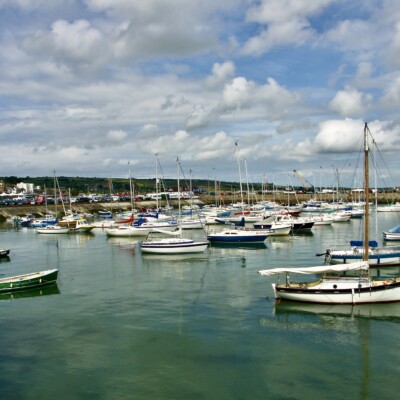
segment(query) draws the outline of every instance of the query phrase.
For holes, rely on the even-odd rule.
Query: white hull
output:
[[[65,227],[58,226],[54,225],[49,225],[49,226],[41,228],[37,228],[35,229],[36,233],[41,234],[66,234],[69,232],[69,228]]]
[[[377,207],[377,212],[400,212],[400,204],[395,203],[397,204],[393,205]]]
[[[369,253],[368,261],[370,265],[387,264],[395,264],[400,263],[400,250],[382,249],[377,250],[379,251],[371,250]],[[362,248],[358,249],[347,250],[339,251],[330,251],[330,264],[341,264],[354,262],[362,260],[364,256],[364,252]]]
[[[145,236],[147,233],[142,230],[138,230],[137,228],[130,226],[119,226],[121,227],[110,228],[106,228],[105,231],[106,235],[110,237],[130,237],[141,236]]]
[[[178,224],[181,229],[202,229],[203,227],[203,225],[201,221],[197,220],[181,220],[177,222],[179,223]]]
[[[287,236],[290,234],[291,230],[291,226],[284,226],[280,227],[277,225],[271,229],[269,233],[269,236]]]
[[[161,225],[159,226],[154,226],[152,227],[148,226],[144,227],[142,226],[138,227],[130,226],[121,226],[113,228],[107,228],[105,231],[107,236],[116,237],[132,237],[145,236],[152,232],[162,233],[165,232],[173,232],[178,228],[175,226]]]
[[[333,218],[325,217],[315,217],[313,218],[314,222],[314,226],[316,226],[331,225],[334,221],[334,219]]]
[[[316,285],[314,283],[280,284],[272,284],[276,299],[282,299],[302,302],[326,304],[354,304],[383,303],[396,302],[400,301],[400,281],[391,280],[385,281],[372,281],[367,278],[361,279],[349,278],[346,283],[346,279],[341,277],[336,279],[323,279],[321,283]]]
[[[393,233],[383,232],[384,240],[391,241],[400,241],[400,233]]]
[[[146,242],[142,242],[141,249],[143,253],[164,254],[175,254],[196,253],[200,253],[205,251],[208,246],[208,242],[195,242],[191,240],[183,239],[159,239],[161,240]]]
[[[270,234],[270,230],[259,230],[243,229],[239,228],[237,229],[226,229],[222,231],[215,232],[211,232],[207,234],[207,239],[212,242],[229,243],[261,243],[265,241]]]

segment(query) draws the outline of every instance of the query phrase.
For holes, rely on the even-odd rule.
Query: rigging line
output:
[[[158,166],[161,173],[162,178],[161,181],[162,188],[164,192],[167,192],[164,180],[166,180],[165,179],[161,164],[159,160],[158,155],[159,153],[156,154]],[[170,206],[168,196],[166,196],[166,202],[168,207]]]
[[[395,180],[391,173],[391,171],[387,165],[381,151],[380,150],[375,140],[372,137],[372,142],[379,156],[382,163],[386,169],[387,172],[392,180],[394,184]],[[381,174],[382,176],[382,178],[386,186],[386,183],[383,174]]]

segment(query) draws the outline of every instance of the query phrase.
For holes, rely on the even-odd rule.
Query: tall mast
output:
[[[131,207],[131,211],[133,215],[133,211],[134,207],[133,204],[134,198],[132,186],[131,172],[130,165],[130,161],[128,161],[129,180],[130,193]]]
[[[242,185],[241,170],[240,165],[239,152],[238,143],[236,140],[235,144],[237,152],[237,158],[239,173],[240,192],[241,198],[241,203],[242,215],[243,213],[244,202],[243,199],[243,190]]]
[[[365,216],[364,221],[365,219],[364,226],[365,231],[364,234],[365,238],[364,261],[368,261],[369,253],[369,165],[368,154],[369,150],[368,141],[368,128],[367,123],[365,123],[364,132],[364,171],[365,177],[364,175],[365,185]]]
[[[54,169],[54,195],[55,211],[55,212],[57,218],[57,194],[56,177],[56,172]]]
[[[179,157],[177,157],[177,183],[178,189],[177,187],[178,193],[178,219],[179,223],[181,223],[180,218],[181,220],[181,202],[180,185],[180,181],[179,170],[180,164]]]
[[[155,181],[156,185],[156,206],[158,212],[159,206],[158,195],[159,191],[158,189],[159,185],[158,174],[158,154],[160,153],[156,153],[155,155],[156,159],[156,177]]]

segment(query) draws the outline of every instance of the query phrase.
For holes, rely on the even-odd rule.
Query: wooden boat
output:
[[[10,292],[31,289],[37,287],[53,284],[57,282],[58,274],[59,270],[56,269],[42,271],[9,277],[0,278],[0,293]]]
[[[259,275],[268,276],[279,274],[285,274],[286,278],[285,283],[272,284],[276,300],[280,299],[303,302],[326,304],[355,304],[374,303],[395,302],[400,301],[400,279],[394,278],[386,280],[374,280],[368,275],[369,267],[368,262],[361,261],[355,263],[347,264],[298,268],[276,268],[258,271]],[[290,274],[315,275],[323,275],[316,281],[290,282]],[[359,271],[359,274],[352,276],[347,275],[352,271]]]
[[[400,279],[395,277],[388,279],[375,279],[370,275],[369,222],[369,195],[368,132],[367,124],[365,124],[364,133],[364,163],[366,204],[364,224],[364,235],[365,239],[363,243],[364,249],[362,253],[363,260],[347,264],[297,268],[276,268],[257,271],[260,275],[269,276],[280,274],[286,274],[285,283],[272,283],[276,300],[287,300],[310,303],[333,304],[356,304],[400,302]],[[319,279],[312,281],[290,282],[290,273],[306,275],[318,275]]]

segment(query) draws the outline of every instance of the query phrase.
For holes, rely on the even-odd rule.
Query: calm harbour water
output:
[[[345,244],[359,233],[361,220],[353,220],[349,223],[315,227],[312,234],[266,240],[265,246],[241,248],[213,247],[203,254],[174,256],[142,255],[135,239],[114,238],[110,241],[100,229],[91,235],[39,235],[28,229],[15,230],[8,224],[0,224],[0,247],[11,248],[11,262],[0,262],[0,273],[7,276],[59,267],[58,291],[43,292],[41,296],[18,298],[2,297],[0,303],[0,385],[3,399],[98,399],[220,399],[397,399],[400,356],[398,340],[400,336],[400,304],[357,307],[275,306],[271,285],[274,279],[259,276],[256,270],[280,266],[321,265],[324,258],[314,256],[334,243]],[[379,218],[380,231],[399,223],[395,215],[380,213]],[[200,237],[201,231],[187,231],[189,235]]]

